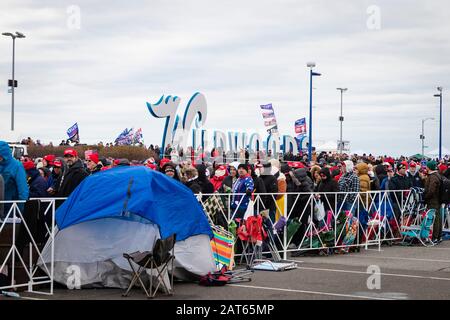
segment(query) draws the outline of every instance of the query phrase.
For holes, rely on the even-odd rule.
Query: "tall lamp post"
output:
[[[312,159],[312,131],[313,133],[312,126],[312,91],[313,89],[312,84],[313,76],[321,76],[321,74],[319,73],[314,72],[313,69],[316,65],[316,63],[314,62],[310,62],[306,64],[309,69],[310,67],[310,100],[309,121],[309,136],[308,153],[308,157],[309,163]]]
[[[14,89],[16,85],[15,82],[15,39],[18,38],[25,38],[25,35],[21,33],[16,31],[16,33],[15,34],[8,32],[2,33],[2,35],[11,37],[13,41],[13,47],[12,68],[12,81],[11,85],[12,91],[11,114],[11,131],[14,131],[14,94],[15,90]]]
[[[440,99],[440,116],[439,133],[439,160],[443,159],[442,158],[442,108],[443,92],[442,94],[443,88],[441,87],[437,87],[437,89],[439,92],[439,94],[436,94],[433,96],[441,98]]]
[[[339,122],[340,120],[340,135],[339,146],[340,154],[344,153],[343,152],[344,145],[343,144],[343,123],[344,119],[343,114],[343,93],[349,89],[347,88],[337,88],[341,93],[341,104]]]
[[[424,126],[426,121],[429,120],[436,120],[433,118],[427,118],[422,120],[422,133],[420,137],[420,138],[422,141],[422,156],[424,156],[425,150],[424,152],[425,147],[424,143],[425,139]]]

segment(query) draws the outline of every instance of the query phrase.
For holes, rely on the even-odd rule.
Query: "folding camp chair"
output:
[[[425,217],[424,217],[420,226],[402,226],[401,228],[402,232],[401,233],[403,237],[402,244],[406,243],[406,239],[410,238],[410,244],[414,239],[418,239],[422,245],[427,246],[434,246],[433,242],[431,241],[430,236],[434,222],[436,211],[435,209],[431,209],[426,212]]]
[[[148,298],[154,298],[161,284],[162,284],[168,295],[173,295],[173,263],[175,258],[174,253],[174,247],[176,240],[176,235],[174,234],[164,240],[160,239],[157,240],[151,252],[147,251],[143,252],[135,252],[130,254],[124,253],[124,257],[129,263],[133,273],[133,276],[129,286],[123,296],[128,296],[131,288],[136,284],[137,280]],[[157,284],[155,289],[153,289],[153,274],[150,275],[150,285],[148,291],[141,276],[144,271],[150,270],[150,272],[155,269],[156,270]],[[169,264],[171,264],[171,273],[170,286],[167,286],[164,277],[165,273],[163,272],[168,271]],[[136,269],[135,264],[139,267]]]

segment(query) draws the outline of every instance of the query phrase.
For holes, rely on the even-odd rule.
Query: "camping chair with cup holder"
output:
[[[401,233],[403,237],[401,244],[407,244],[411,245],[414,240],[418,240],[423,246],[435,246],[431,240],[431,235],[435,217],[436,213],[436,209],[429,209],[425,214],[420,225],[418,226],[401,226]]]
[[[127,290],[123,295],[124,297],[128,295],[130,291],[138,281],[148,298],[154,298],[161,284],[167,295],[173,295],[173,266],[175,257],[174,254],[174,248],[176,240],[176,235],[174,234],[163,240],[158,238],[152,250],[143,252],[138,251],[130,254],[124,253],[123,255],[130,265],[133,273],[132,279]],[[142,273],[150,270],[150,284],[147,291],[147,289],[142,277]],[[169,270],[169,266],[171,266],[170,284],[166,283],[165,278],[166,272]],[[153,274],[156,274],[156,278],[157,282],[155,288],[153,288]],[[151,272],[156,269],[155,273]]]

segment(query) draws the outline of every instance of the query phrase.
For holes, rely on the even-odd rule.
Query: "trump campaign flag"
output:
[[[297,120],[295,123],[295,131],[296,135],[306,135],[306,118],[304,118]]]
[[[78,143],[79,141],[79,129],[77,123],[76,123],[68,129],[67,132],[70,141]]]

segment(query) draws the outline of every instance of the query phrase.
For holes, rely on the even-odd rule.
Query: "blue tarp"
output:
[[[66,201],[56,210],[56,220],[59,230],[87,221],[104,218],[114,218],[131,219],[141,217],[143,222],[150,222],[159,226],[161,236],[163,239],[175,233],[177,237],[177,241],[181,241],[195,235],[206,234],[213,238],[211,228],[201,206],[190,189],[179,182],[163,174],[144,167],[119,167],[97,173],[88,177],[77,187]],[[129,200],[127,194],[130,185],[130,195]],[[124,209],[127,200],[126,209]]]

